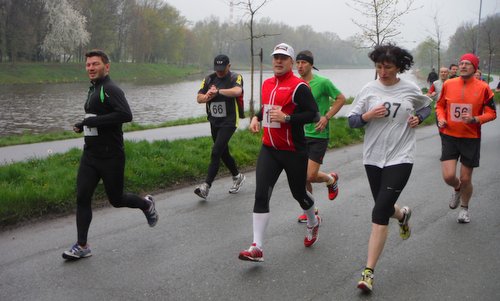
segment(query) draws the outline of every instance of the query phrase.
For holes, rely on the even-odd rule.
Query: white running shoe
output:
[[[62,255],[63,258],[69,260],[77,260],[82,258],[86,258],[92,256],[91,250],[87,244],[84,248],[77,243],[75,243],[68,251],[64,251]]]
[[[455,209],[459,206],[461,197],[461,190],[455,191],[457,190],[454,190],[451,198],[449,204],[450,209]]]
[[[150,195],[146,195],[145,198],[150,204],[150,206],[147,210],[143,211],[147,219],[148,224],[150,227],[154,227],[157,223],[159,218],[159,214],[157,212],[155,208],[155,202],[152,196]]]
[[[464,208],[462,208],[459,213],[457,220],[458,223],[470,223],[470,218],[469,214],[468,209]]]
[[[233,177],[233,184],[229,191],[229,193],[234,194],[238,193],[244,182],[246,178],[242,173],[237,174],[239,175]]]
[[[208,195],[210,187],[209,186],[207,183],[203,183],[196,187],[196,188],[194,191],[195,194],[204,199],[206,199]]]

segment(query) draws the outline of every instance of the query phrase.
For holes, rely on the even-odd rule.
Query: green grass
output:
[[[37,159],[0,166],[0,226],[11,225],[54,214],[65,214],[73,211],[75,207],[75,195],[76,175],[81,153],[81,149],[74,149],[62,154],[55,154],[45,159]],[[163,191],[202,180],[206,174],[208,167],[211,148],[213,144],[211,137],[200,137],[200,138],[150,142],[144,141],[133,142],[129,141],[124,142],[127,159],[125,174],[125,191],[141,194]],[[253,134],[246,130],[236,132],[230,142],[231,153],[241,169],[250,169],[254,168],[261,145],[261,135]],[[330,146],[335,147],[360,141],[363,134],[363,129],[349,130],[346,118],[341,118],[331,123],[332,140],[338,140]],[[94,197],[96,204],[106,204],[106,196],[100,183]],[[229,175],[228,170],[222,165],[219,176]]]

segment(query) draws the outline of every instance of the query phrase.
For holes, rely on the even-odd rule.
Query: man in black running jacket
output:
[[[78,133],[84,133],[85,144],[77,176],[77,209],[76,213],[77,235],[77,242],[67,251],[62,254],[64,259],[74,260],[91,256],[91,252],[87,242],[87,236],[92,218],[91,198],[101,178],[111,206],[118,207],[140,208],[146,216],[149,226],[154,227],[159,219],[152,196],[148,195],[144,198],[137,195],[123,192],[124,184],[125,153],[123,139],[122,124],[132,120],[132,114],[123,91],[110,79],[109,74],[110,64],[108,56],[101,50],[93,50],[86,53],[86,70],[92,85],[89,89],[87,99],[84,106],[85,112],[85,118],[80,122],[74,125],[74,131]]]

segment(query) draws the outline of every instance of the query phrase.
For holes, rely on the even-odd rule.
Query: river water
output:
[[[0,85],[0,136],[22,133],[26,131],[33,133],[42,133],[61,130],[71,130],[74,123],[82,120],[84,114],[83,105],[86,99],[89,83],[72,83],[70,84],[38,84],[16,85]],[[202,77],[196,80],[188,80],[174,83],[156,84],[118,83],[125,93],[134,116],[134,121],[140,124],[155,124],[181,118],[201,116],[205,115],[205,106],[196,102],[196,95],[201,83]],[[329,78],[346,97],[355,96],[363,85],[374,78],[374,69],[342,69],[328,70],[324,69],[316,73]],[[245,95],[245,109],[249,109],[250,87],[250,72],[243,71]],[[256,110],[259,102],[259,73],[255,73],[254,77],[255,81],[254,94],[255,106]],[[412,73],[404,73],[402,77],[414,81],[421,87],[426,86],[425,82],[418,81]],[[271,77],[271,72],[264,72],[263,78]]]

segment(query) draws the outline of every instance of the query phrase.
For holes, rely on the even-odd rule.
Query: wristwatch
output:
[[[285,115],[284,119],[285,121],[285,123],[289,123],[291,118],[290,115]]]

